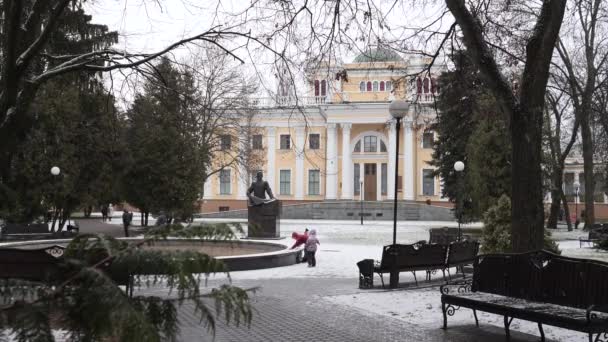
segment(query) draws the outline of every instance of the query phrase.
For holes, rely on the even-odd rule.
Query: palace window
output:
[[[355,144],[354,151],[355,152],[361,152],[361,140],[360,140]]]
[[[372,91],[372,83],[373,82],[369,81],[367,83],[367,91],[370,92]]]
[[[365,82],[361,81],[363,82],[360,82],[359,87],[360,92],[364,92],[366,91],[366,87]]]
[[[385,141],[380,140],[380,152],[387,152],[387,148],[384,142]]]
[[[319,195],[320,193],[320,171],[318,170],[309,170],[308,185],[308,194],[311,195]]]
[[[291,149],[290,142],[291,144],[291,139],[289,134],[283,134],[281,135],[280,136],[280,149],[285,150]]]
[[[377,152],[377,137],[375,136],[365,136],[364,139],[364,152]]]
[[[320,84],[319,80],[315,80],[314,83],[314,96],[319,96],[320,90]]]
[[[353,172],[354,170],[354,195],[360,195],[360,190],[361,192],[360,185],[360,164],[356,163],[355,162]]]
[[[260,150],[263,149],[263,145],[262,142],[263,136],[258,134],[259,135],[253,135],[252,140],[252,149],[256,150]]]
[[[220,194],[222,195],[226,195],[230,194],[231,190],[231,174],[230,169],[224,169],[226,170],[221,170],[219,175],[220,181]]]
[[[418,77],[416,82],[417,88],[417,94],[422,94],[422,80],[419,78]]]
[[[385,91],[385,83],[384,81],[380,81],[379,87],[380,91]]]
[[[321,93],[320,95],[322,96],[326,96],[327,90],[327,84],[326,80],[322,80],[321,83]]]
[[[291,189],[291,170],[280,170],[280,194],[283,195],[290,195]]]
[[[379,85],[378,81],[374,81],[373,84],[373,91],[376,92],[379,90]]]
[[[320,147],[320,134],[309,134],[309,149],[319,149]]]
[[[429,149],[433,147],[433,143],[434,137],[433,132],[424,132],[422,138],[422,148]]]
[[[434,196],[434,181],[433,170],[431,169],[423,169],[423,195],[428,196]]]
[[[428,78],[424,78],[423,83],[423,90],[425,94],[429,93],[429,80]]]
[[[382,163],[381,166],[381,195],[387,195],[387,182],[388,178],[387,167],[387,163]]]
[[[229,135],[221,135],[220,138],[220,146],[221,150],[229,150],[231,147],[231,136]]]
[[[387,81],[386,84],[386,91],[390,92],[391,90],[392,92],[392,81]]]

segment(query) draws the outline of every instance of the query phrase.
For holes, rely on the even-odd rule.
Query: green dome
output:
[[[401,62],[404,60],[397,53],[391,50],[387,49],[380,48],[376,48],[367,51],[359,55],[355,58],[353,62],[356,63],[382,62],[389,62],[393,61],[397,62]]]

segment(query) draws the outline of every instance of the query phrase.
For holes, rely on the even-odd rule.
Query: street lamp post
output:
[[[397,267],[396,235],[397,229],[397,186],[398,180],[399,158],[399,142],[401,123],[401,119],[407,115],[409,108],[409,103],[402,100],[393,100],[389,106],[389,111],[391,115],[396,121],[396,135],[395,158],[394,196],[394,208],[393,231],[393,260],[390,275],[390,288],[397,288],[399,281],[399,271]]]
[[[575,182],[574,184],[575,190],[575,224],[575,229],[578,229],[579,220],[578,215],[578,206],[579,198],[580,184],[579,182]]]
[[[363,225],[363,181],[360,181],[360,209],[361,225]]]
[[[465,164],[461,161],[456,161],[454,164],[454,169],[457,173],[457,182],[458,186],[456,196],[457,213],[458,225],[458,241],[460,242],[462,238],[461,235],[461,225],[463,210],[463,204],[461,198],[463,189],[462,188],[462,178],[461,174],[465,167]]]
[[[57,166],[53,166],[50,170],[50,172],[54,179],[55,186],[53,186],[53,193],[54,191],[53,198],[53,202],[54,211],[58,211],[57,204],[57,199],[56,190],[57,192],[56,185],[57,181],[56,180],[59,175],[60,175],[61,171],[59,167]],[[54,231],[55,227],[55,221],[56,213],[53,213],[51,230]]]

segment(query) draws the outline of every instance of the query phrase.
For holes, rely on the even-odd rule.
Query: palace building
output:
[[[247,143],[260,154],[260,165],[248,170],[243,166],[225,169],[211,176],[205,184],[202,211],[209,212],[246,208],[246,191],[256,170],[261,170],[277,198],[288,204],[315,201],[357,200],[376,201],[392,200],[395,187],[400,200],[425,202],[429,200],[435,202],[445,201],[441,196],[441,182],[433,174],[433,168],[428,163],[431,157],[435,133],[428,128],[435,119],[434,98],[441,90],[436,78],[447,67],[437,61],[430,67],[431,59],[417,56],[402,57],[392,51],[375,49],[356,57],[351,63],[331,65],[318,68],[308,73],[305,94],[298,94],[288,83],[280,79],[276,97],[255,99],[256,114],[254,118],[256,132]],[[412,102],[408,115],[403,119],[399,139],[399,157],[395,158],[397,143],[395,121],[389,113],[389,103],[394,99],[405,99]],[[395,163],[399,163],[397,183],[395,183]]]

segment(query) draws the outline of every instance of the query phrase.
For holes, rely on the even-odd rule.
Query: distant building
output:
[[[276,197],[286,202],[337,200],[354,200],[379,201],[392,199],[396,185],[399,199],[413,201],[441,201],[441,180],[431,175],[434,168],[427,164],[431,157],[435,133],[427,128],[436,118],[433,106],[434,98],[441,90],[436,78],[446,67],[436,61],[429,73],[425,71],[431,59],[419,57],[403,58],[390,50],[374,49],[356,57],[352,63],[319,67],[308,74],[307,93],[298,96],[287,80],[287,72],[282,67],[277,70],[279,77],[277,96],[255,99],[254,103],[259,111],[255,118],[257,133],[252,136],[251,147],[263,154],[263,164],[258,166],[270,184]],[[245,208],[245,193],[256,171],[237,167],[226,169],[212,176],[205,185],[203,210],[207,212]],[[406,99],[414,103],[403,123],[400,135],[399,160],[395,160],[396,135],[394,122],[388,111],[390,101],[396,98]],[[396,161],[399,165],[398,181],[395,185],[394,174]]]

